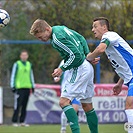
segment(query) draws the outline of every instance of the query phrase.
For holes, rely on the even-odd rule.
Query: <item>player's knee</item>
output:
[[[129,109],[133,109],[133,105],[131,104],[126,104],[125,110],[126,108],[126,110]]]
[[[65,98],[61,98],[59,102],[59,104],[61,108],[65,106],[70,105],[70,100]]]
[[[133,96],[128,96],[126,99],[126,104],[125,109],[133,109],[133,105],[132,100],[133,102]]]
[[[59,104],[61,108],[67,105],[66,102],[65,103],[62,99],[61,101],[60,99]]]
[[[82,107],[84,110],[86,112],[93,109],[92,103],[82,103]]]
[[[60,99],[59,103],[60,107],[63,107],[63,103]]]

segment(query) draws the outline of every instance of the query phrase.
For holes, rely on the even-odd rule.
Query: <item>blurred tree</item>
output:
[[[117,32],[118,33],[126,40],[133,40],[133,8],[133,1],[131,0],[123,0],[119,1],[111,0],[98,0],[100,1],[95,0],[94,3],[96,4],[92,5],[96,8],[95,10],[95,14],[92,16],[96,17],[99,16],[103,16],[108,18],[110,22],[110,29]],[[104,62],[109,62],[106,57],[105,54],[103,54],[103,58],[101,60],[101,70],[107,70],[112,72],[112,68],[110,64],[111,63],[106,63]]]
[[[51,26],[56,25],[65,25],[70,28],[75,30],[81,34],[87,39],[94,39],[92,31],[91,32],[93,19],[94,17],[103,16],[107,17],[110,21],[111,25],[111,29],[117,32],[125,39],[133,39],[133,0],[123,0],[119,1],[113,0],[81,0],[23,0],[1,0],[1,4],[2,8],[6,10],[10,14],[11,20],[8,26],[2,29],[0,33],[0,38],[4,39],[13,40],[30,40],[36,39],[29,34],[30,27],[34,20],[38,18],[42,18],[46,20]],[[0,50],[2,51],[1,58],[2,63],[0,67],[2,70],[2,75],[0,75],[3,79],[2,78],[2,83],[9,84],[10,73],[13,63],[19,58],[19,54],[20,50],[25,49],[29,50],[30,57],[30,61],[33,63],[36,82],[43,83],[52,83],[53,81],[51,75],[53,69],[57,66],[61,59],[58,53],[53,49],[52,49],[51,45],[45,46],[47,45],[21,45],[0,45]],[[104,63],[108,61],[104,54],[101,61],[102,70],[108,70],[112,71],[112,67],[110,67],[109,63]],[[90,49],[94,49],[95,45],[90,45]]]

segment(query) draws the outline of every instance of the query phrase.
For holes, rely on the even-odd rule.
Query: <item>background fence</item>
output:
[[[20,50],[24,49],[28,49],[28,50],[30,54],[30,61],[33,62],[34,69],[35,73],[34,72],[36,84],[37,83],[42,83],[51,84],[55,83],[53,81],[48,79],[49,76],[50,75],[51,78],[51,72],[49,72],[49,69],[53,70],[55,68],[53,67],[49,67],[49,65],[44,63],[37,65],[38,64],[40,59],[42,60],[43,56],[46,54],[48,54],[48,56],[54,56],[50,54],[53,52],[51,49],[50,42],[43,42],[35,40],[1,40],[0,43],[0,55],[1,57],[0,62],[1,67],[0,68],[1,69],[0,74],[1,76],[0,83],[3,88],[3,109],[4,119],[4,123],[10,123],[13,109],[13,105],[14,97],[12,91],[11,93],[9,82],[10,84],[10,75],[12,66],[14,62],[18,59],[19,59],[19,54]],[[94,65],[95,73],[95,83],[114,83],[114,78],[115,74],[110,64],[107,59],[105,54],[101,57],[101,61],[95,66]],[[95,40],[87,40],[87,42],[91,50],[92,51],[99,43],[99,41]],[[40,47],[40,51],[39,53],[38,51],[36,55],[38,59],[37,62],[34,62],[34,59],[33,61],[35,54],[33,57],[32,54],[33,52],[37,52],[36,51],[36,48]],[[61,59],[58,55],[57,61],[54,62],[52,57],[51,63],[55,64],[54,65],[54,66],[58,66],[58,62],[59,63]],[[133,40],[127,42],[130,44],[133,44]],[[17,48],[17,51],[14,51],[14,46],[16,50]],[[45,58],[44,56],[44,60],[47,60],[46,56]],[[41,50],[44,51],[42,54],[41,51]],[[39,56],[41,55],[41,57],[39,60]],[[50,74],[48,76],[47,74],[48,72]],[[45,68],[46,68],[46,70],[42,69]],[[45,52],[46,51],[44,50],[48,51],[49,52]],[[56,54],[57,52],[54,51]],[[15,54],[14,55],[14,56],[11,55]],[[41,72],[41,76],[40,74]]]
[[[48,42],[44,42],[36,40],[0,40],[0,44],[3,45],[8,45],[6,46],[11,45],[49,45],[50,44],[49,40]],[[96,83],[100,83],[101,79],[100,74],[101,69],[100,68],[100,60],[99,62],[96,66],[95,77],[95,81]],[[94,45],[93,48],[97,46],[100,42],[101,41],[95,40],[86,40],[89,46],[92,47],[90,46]],[[132,45],[133,44],[133,40],[129,40],[131,41],[127,41],[128,43]],[[5,52],[4,50],[3,52]]]

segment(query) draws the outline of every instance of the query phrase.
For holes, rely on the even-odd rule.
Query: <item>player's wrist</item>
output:
[[[122,86],[124,82],[124,80],[120,78],[117,83],[118,86],[121,87],[122,87]]]
[[[86,60],[90,62],[94,60],[91,58],[91,52],[86,56]]]
[[[66,69],[62,66],[59,68],[63,71],[66,71]]]

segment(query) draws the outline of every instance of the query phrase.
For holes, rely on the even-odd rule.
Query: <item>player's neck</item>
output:
[[[107,30],[105,30],[102,35],[99,39],[102,39],[102,36],[109,31]]]

